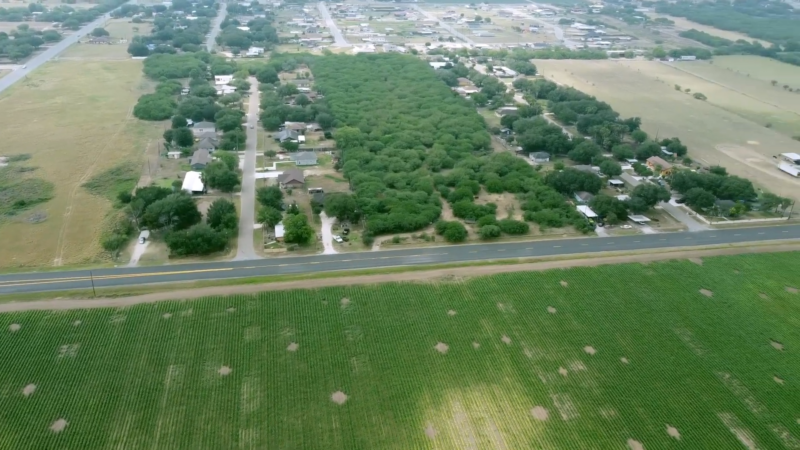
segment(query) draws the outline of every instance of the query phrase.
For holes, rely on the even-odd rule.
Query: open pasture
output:
[[[444,279],[439,282],[348,286],[134,305],[127,308],[20,312],[0,315],[0,357],[5,363],[0,376],[0,447],[17,449],[66,448],[94,449],[121,448],[229,449],[234,448],[371,449],[685,448],[734,449],[797,448],[800,405],[797,320],[800,304],[797,253],[777,253],[507,274],[469,279]]]
[[[774,59],[750,55],[733,55],[729,56],[718,56],[713,58],[714,65],[724,68],[749,78],[754,78],[770,84],[773,80],[776,81],[779,89],[785,84],[795,88],[800,88],[800,67],[781,62]]]
[[[653,61],[570,61],[536,60],[535,64],[545,77],[555,82],[576,88],[607,102],[624,117],[637,116],[642,117],[643,129],[654,137],[679,137],[689,148],[689,156],[708,165],[723,165],[730,173],[749,178],[760,187],[783,196],[800,199],[800,181],[790,178],[778,170],[772,156],[785,152],[798,151],[798,142],[774,129],[766,128],[766,122],[757,122],[741,113],[746,112],[752,117],[769,108],[768,104],[666,64]],[[770,111],[777,117],[792,117],[786,111],[775,108]],[[707,102],[698,100],[691,95],[696,92],[704,93],[708,98]],[[674,89],[676,84],[692,90],[688,93]]]
[[[87,43],[90,37],[83,38],[81,43],[72,46],[65,51],[60,57],[60,59],[71,60],[129,60],[130,56],[127,52],[128,44],[136,35],[148,35],[152,27],[152,23],[132,23],[129,18],[122,19],[112,19],[107,22],[104,27],[109,33],[111,39],[115,42],[125,39],[128,43],[101,44],[91,44]]]
[[[733,41],[741,40],[745,40],[749,42],[758,42],[767,47],[773,45],[769,42],[764,40],[753,38],[745,34],[734,31],[724,30],[692,21],[682,17],[671,16],[663,14],[653,13],[646,13],[651,19],[660,18],[666,18],[673,21],[678,31],[694,29],[719,37]]]
[[[0,221],[0,268],[25,268],[98,262],[102,253],[99,238],[111,206],[110,198],[93,194],[81,186],[93,177],[125,162],[131,162],[138,173],[139,161],[149,140],[158,139],[162,131],[159,126],[136,121],[130,112],[139,95],[151,88],[151,83],[143,79],[140,60],[107,62],[67,61],[46,64],[0,96],[0,121],[3,125],[3,157],[25,152],[32,156],[24,165],[37,168],[29,175],[55,184],[54,198],[7,220]]]

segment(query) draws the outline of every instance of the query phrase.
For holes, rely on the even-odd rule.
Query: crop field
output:
[[[351,286],[135,305],[128,308],[21,312],[0,315],[0,357],[5,364],[0,376],[0,449],[70,448],[91,449],[126,448],[226,449],[239,448],[367,449],[690,448],[721,449],[797,449],[800,432],[799,297],[798,253],[777,253],[508,274],[468,279],[445,279],[433,284],[416,283]]]
[[[131,115],[132,107],[139,95],[152,87],[143,78],[140,61],[62,61],[44,65],[0,96],[0,122],[5,130],[14,130],[3,134],[2,155],[31,154],[31,159],[20,164],[36,169],[25,175],[46,180],[55,185],[54,199],[0,221],[0,269],[79,264],[103,260],[99,237],[112,204],[108,197],[91,193],[80,185],[128,161],[138,170],[132,176],[139,178],[138,166],[148,141],[158,139],[162,131],[158,125],[137,122]],[[110,196],[118,190],[109,188]]]
[[[638,116],[642,118],[644,130],[651,135],[678,137],[689,147],[689,156],[708,165],[723,165],[731,173],[749,178],[760,187],[783,196],[800,199],[800,182],[778,171],[772,156],[785,152],[797,151],[798,143],[789,136],[767,126],[769,115],[757,121],[757,117],[765,111],[777,118],[785,118],[791,128],[796,123],[787,110],[771,106],[763,101],[688,72],[695,63],[678,68],[654,61],[570,61],[536,60],[537,69],[547,78],[558,83],[574,87],[607,102],[623,116]],[[779,89],[762,83],[765,97]],[[779,105],[796,107],[788,102],[799,94],[786,93],[789,97]],[[708,97],[707,101],[696,100],[691,94],[701,92]],[[691,89],[690,93],[675,90],[676,83],[683,89]],[[751,85],[742,85],[741,89],[754,89]]]

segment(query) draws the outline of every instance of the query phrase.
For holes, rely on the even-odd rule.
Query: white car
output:
[[[146,240],[145,237],[140,237],[138,242],[140,243],[138,244],[144,244]]]
[[[254,129],[254,125],[252,123],[250,126],[251,129]]]
[[[333,235],[332,237],[334,241],[341,244],[342,242],[343,244],[343,239],[338,235]]]
[[[630,225],[621,225],[620,228],[623,229],[631,229],[634,228]]]

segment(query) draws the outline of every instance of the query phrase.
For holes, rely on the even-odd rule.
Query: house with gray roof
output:
[[[283,130],[273,135],[274,139],[279,142],[292,141],[297,141],[298,133],[292,130]]]
[[[197,137],[202,134],[207,133],[212,133],[216,134],[216,127],[215,123],[204,121],[202,122],[195,123],[192,129],[193,134]]]
[[[286,189],[289,188],[295,188],[302,187],[305,181],[304,174],[302,170],[298,169],[290,169],[285,171],[276,178],[282,188]]]
[[[193,170],[203,170],[211,161],[211,157],[209,151],[205,150],[196,150],[193,154],[190,161],[190,165]]]
[[[295,162],[297,166],[302,166],[317,165],[317,154],[313,152],[305,152],[299,152],[291,155],[291,159]]]
[[[197,146],[197,150],[205,150],[210,153],[216,150],[218,146],[218,140],[214,138],[208,137],[203,137],[199,142]]]

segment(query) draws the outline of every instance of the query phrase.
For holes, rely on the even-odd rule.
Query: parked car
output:
[[[138,242],[140,243],[138,244],[144,244],[146,240],[144,237],[140,237]]]
[[[337,235],[333,235],[333,240],[338,243],[343,243],[343,240],[341,236]]]

